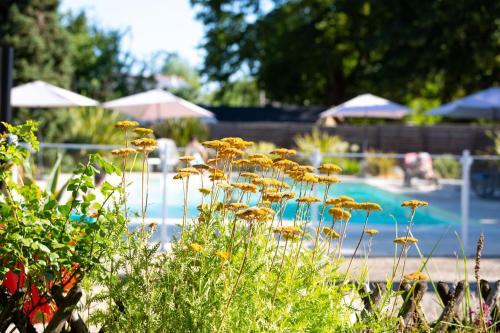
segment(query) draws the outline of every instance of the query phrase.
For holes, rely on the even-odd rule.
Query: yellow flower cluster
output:
[[[369,235],[373,235],[371,236],[375,235],[379,233],[379,230],[375,229],[365,229],[365,232]]]
[[[278,202],[282,200],[289,200],[294,198],[295,197],[295,193],[291,192],[268,192],[270,193],[265,193],[263,196],[263,200],[269,201],[272,202]]]
[[[334,164],[328,163],[321,165],[318,169],[319,172],[328,174],[328,175],[332,173],[339,173],[343,170],[340,167]]]
[[[405,245],[408,244],[413,244],[418,243],[418,239],[417,239],[413,237],[396,237],[393,242],[397,244]]]
[[[296,155],[296,150],[284,148],[279,148],[272,150],[270,153],[272,154],[282,156],[280,157],[291,155]]]
[[[224,142],[220,140],[212,140],[210,141],[206,141],[201,144],[205,146],[205,147],[210,148],[217,150],[224,148],[229,148],[230,146],[230,144],[226,142]]]
[[[330,208],[328,211],[329,214],[332,215],[335,220],[342,220],[346,221],[350,219],[351,215],[348,211],[342,209],[337,207],[333,207],[335,208]]]
[[[257,192],[257,187],[255,184],[247,183],[234,183],[230,185],[232,186],[241,190],[241,191],[255,193]]]
[[[250,160],[246,159],[239,159],[237,160],[232,160],[231,163],[234,166],[238,166],[242,167],[245,166],[249,166],[251,164]]]
[[[188,246],[191,250],[198,253],[203,251],[204,250],[203,246],[197,243],[190,243]]]
[[[297,202],[302,203],[310,203],[318,202],[322,201],[318,198],[313,196],[305,196],[297,199]]]
[[[428,276],[425,274],[419,271],[404,275],[404,277],[406,280],[413,281],[424,281],[428,280]]]
[[[419,200],[407,200],[409,201],[404,201],[401,206],[404,207],[408,207],[414,210],[414,209],[428,205],[428,202],[423,201]]]
[[[196,168],[192,167],[187,167],[185,168],[181,168],[179,171],[179,172],[193,174],[199,174],[199,172]]]
[[[294,168],[298,166],[298,163],[287,159],[282,158],[278,158],[278,159],[273,160],[273,164],[274,168],[281,170],[289,170]]]
[[[293,226],[278,226],[280,227],[276,227],[273,229],[274,233],[280,234],[281,236],[287,240],[295,240],[297,239],[299,235],[303,234],[303,232],[299,227]]]
[[[339,183],[341,180],[339,178],[327,175],[317,175],[318,181],[319,183],[330,184]]]
[[[155,149],[157,145],[157,141],[153,139],[149,138],[139,138],[141,139],[136,139],[131,141],[132,145],[139,147],[142,152],[149,152]]]
[[[122,129],[122,130],[126,130],[137,127],[139,124],[138,122],[134,121],[119,121],[119,122],[115,124],[115,128]]]
[[[246,209],[238,211],[236,214],[236,216],[242,219],[249,221],[253,220],[266,219],[273,215],[274,215],[275,212],[271,209],[264,207],[251,207]]]
[[[359,203],[359,210],[364,210],[369,212],[374,211],[382,211],[382,209],[380,205],[375,203],[367,202],[363,203]]]
[[[337,198],[331,198],[326,200],[325,203],[325,204],[330,205],[334,205],[338,207],[342,207],[342,204],[346,202],[354,202],[354,199],[351,198],[347,196],[341,196]]]
[[[189,162],[195,159],[195,157],[194,156],[187,155],[179,157],[179,159],[180,161]]]
[[[324,227],[323,229],[323,233],[329,237],[333,239],[335,239],[340,238],[340,234],[333,229],[329,227]]]
[[[229,253],[225,251],[217,251],[216,250],[215,255],[218,257],[223,261],[227,261],[229,258]]]
[[[204,195],[208,195],[211,194],[212,190],[211,192],[211,189],[207,188],[201,188],[197,189],[200,190],[198,191]]]
[[[145,128],[142,127],[138,128],[133,129],[133,132],[141,136],[147,136],[153,133],[153,130],[149,128]]]
[[[112,155],[116,156],[125,157],[129,155],[137,152],[135,149],[131,148],[122,148],[120,149],[116,149],[111,151]]]
[[[232,211],[236,211],[248,208],[248,204],[239,202],[234,202],[236,203],[231,203],[227,205],[227,209]]]
[[[241,177],[248,178],[252,179],[259,178],[259,175],[255,173],[251,172],[242,172],[241,175]]]
[[[238,149],[243,149],[252,146],[254,143],[250,141],[246,141],[241,138],[237,137],[229,137],[219,140],[226,143],[227,143],[232,147]]]

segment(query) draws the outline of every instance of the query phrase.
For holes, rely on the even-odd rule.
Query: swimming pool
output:
[[[383,212],[373,212],[370,218],[370,223],[390,225],[396,221],[400,224],[407,222],[410,217],[409,209],[400,207],[402,202],[412,198],[399,194],[392,193],[364,183],[354,182],[344,182],[334,185],[330,191],[329,197],[344,195],[350,196],[359,202],[369,201],[378,203],[383,208]],[[445,211],[431,205],[417,210],[414,220],[415,224],[436,225],[457,224],[461,221],[459,215],[452,212]],[[183,212],[183,193],[180,181],[169,180],[167,190],[167,218],[182,218]],[[152,218],[161,218],[161,207],[162,191],[160,179],[151,179],[149,186],[147,217]],[[195,217],[197,213],[196,207],[201,203],[201,195],[197,189],[202,186],[198,180],[192,179],[188,196],[188,213],[190,217]],[[133,184],[129,191],[129,205],[132,210],[139,211],[141,202],[139,184]],[[293,220],[297,205],[296,201],[290,201],[284,213],[284,219]],[[364,212],[353,212],[351,220],[352,223],[364,223]],[[324,186],[318,186],[316,196],[322,198],[324,193]],[[318,205],[318,212],[321,212],[321,205]]]

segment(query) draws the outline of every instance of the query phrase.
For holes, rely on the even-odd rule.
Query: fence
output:
[[[489,125],[451,124],[428,126],[412,126],[400,124],[383,124],[379,125],[342,125],[335,127],[317,127],[320,131],[333,135],[338,135],[350,143],[359,145],[365,149],[371,148],[380,151],[402,153],[416,151],[423,151],[436,154],[448,153],[461,154],[462,150],[467,149],[471,151],[486,150],[491,143],[491,139],[485,134],[489,131],[500,127]],[[297,135],[311,132],[317,126],[312,123],[270,122],[219,122],[210,126],[210,132],[211,138],[216,138],[236,136],[255,141],[267,141],[272,142],[279,146],[288,147],[294,146],[293,138]]]
[[[471,169],[474,163],[486,161],[493,162],[500,162],[500,156],[471,155],[468,150],[464,150],[461,155],[443,155],[435,154],[430,156],[435,160],[445,156],[452,158],[460,163],[461,167],[460,179],[455,181],[447,182],[460,190],[460,196],[459,211],[461,227],[460,234],[464,245],[466,249],[470,248],[469,230],[471,199]],[[365,161],[371,160],[394,159],[402,163],[406,154],[384,153],[351,153],[323,155],[318,151],[315,152],[308,156],[303,154],[299,156],[308,160],[315,166],[319,166],[322,163],[329,160],[354,159]],[[70,152],[74,155],[79,151],[85,155],[90,151],[109,151],[116,148],[116,146],[110,145],[68,144],[40,143],[40,152],[36,154],[36,160],[41,171],[43,169],[44,157],[50,150],[56,150]],[[161,210],[162,228],[160,228],[160,238],[162,242],[166,243],[168,239],[166,225],[169,214],[166,208],[168,199],[167,185],[168,167],[164,161],[161,162]],[[483,208],[476,209],[474,210],[485,211],[484,205],[490,205],[490,211],[497,212],[494,208],[495,202],[480,201]],[[168,151],[160,151],[158,156],[168,156]],[[498,218],[494,216],[486,216],[485,220]],[[451,210],[455,210],[456,203],[452,202]],[[391,181],[396,182],[401,182],[401,178]],[[384,184],[391,180],[383,180]],[[498,182],[500,188],[500,176]],[[473,202],[476,204],[476,197]],[[426,201],[433,201],[433,198]],[[317,215],[313,214],[313,218]]]

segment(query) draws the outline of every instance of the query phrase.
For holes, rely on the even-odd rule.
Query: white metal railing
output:
[[[470,189],[471,169],[474,161],[500,161],[500,156],[494,155],[471,155],[468,150],[464,150],[461,155],[443,154],[430,154],[433,159],[445,156],[453,158],[460,162],[462,169],[460,184],[461,188],[460,194],[461,236],[464,246],[467,249],[469,242],[469,236]],[[325,157],[338,158],[354,158],[358,159],[375,158],[385,158],[404,159],[405,154],[389,153],[363,152],[352,152],[328,154],[321,154],[319,150],[315,150],[312,154],[299,153],[299,156],[310,160],[313,166],[318,167],[322,162]],[[163,156],[168,156],[167,146],[159,147],[158,154],[160,157],[160,161],[162,176],[162,213],[162,227],[160,230],[161,243],[165,243],[167,239],[167,218],[168,214],[167,209],[167,183],[168,169],[167,160],[161,158]],[[42,162],[43,149],[83,150],[94,151],[103,151],[115,149],[121,147],[116,145],[86,144],[74,143],[40,143],[39,157],[38,162]],[[319,208],[315,205],[312,216],[318,216],[314,213]],[[183,151],[183,148],[178,148],[179,151]]]

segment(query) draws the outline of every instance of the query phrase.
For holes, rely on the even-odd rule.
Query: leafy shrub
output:
[[[442,178],[457,179],[461,177],[461,165],[459,161],[451,155],[444,155],[444,156],[437,158],[433,160],[433,165],[435,169]]]
[[[315,127],[311,133],[307,133],[303,135],[297,135],[294,139],[295,144],[300,151],[306,154],[310,154],[318,148],[322,154],[327,154],[344,153],[348,151],[350,147],[349,143],[345,141],[339,136],[333,135],[335,136],[330,135],[327,133],[321,132]]]
[[[373,176],[390,176],[394,174],[395,167],[398,165],[398,161],[394,158],[382,157],[372,157],[368,156],[365,160],[365,171],[369,174]],[[368,153],[373,153],[376,151],[368,151]]]
[[[181,119],[167,119],[153,127],[154,133],[157,138],[170,138],[176,142],[177,146],[184,147],[188,144],[193,136],[197,137],[201,141],[205,140],[208,136],[208,127],[198,119],[194,118],[183,118]]]
[[[275,144],[271,142],[263,141],[259,141],[247,149],[247,153],[250,155],[251,154],[270,154],[270,152],[276,148]]]
[[[42,189],[34,182],[27,183],[19,182],[12,175],[12,171],[24,164],[29,157],[30,152],[26,145],[37,151],[38,142],[35,136],[36,124],[30,121],[23,125],[17,126],[5,125],[10,134],[0,136],[0,182],[1,186],[0,201],[0,278],[9,293],[2,293],[2,306],[0,328],[9,324],[11,318],[21,318],[26,330],[31,331],[32,325],[38,322],[49,322],[56,311],[59,297],[65,292],[71,292],[86,275],[103,267],[100,258],[107,250],[117,225],[123,225],[123,216],[107,209],[97,198],[96,193],[99,192],[105,202],[121,190],[107,182],[100,191],[95,190],[93,179],[97,165],[109,174],[120,174],[119,169],[108,163],[98,155],[91,155],[87,163],[79,165],[66,188],[71,195],[69,200],[63,203],[59,201],[53,187],[50,192]],[[57,311],[63,312],[75,304],[66,304]]]

